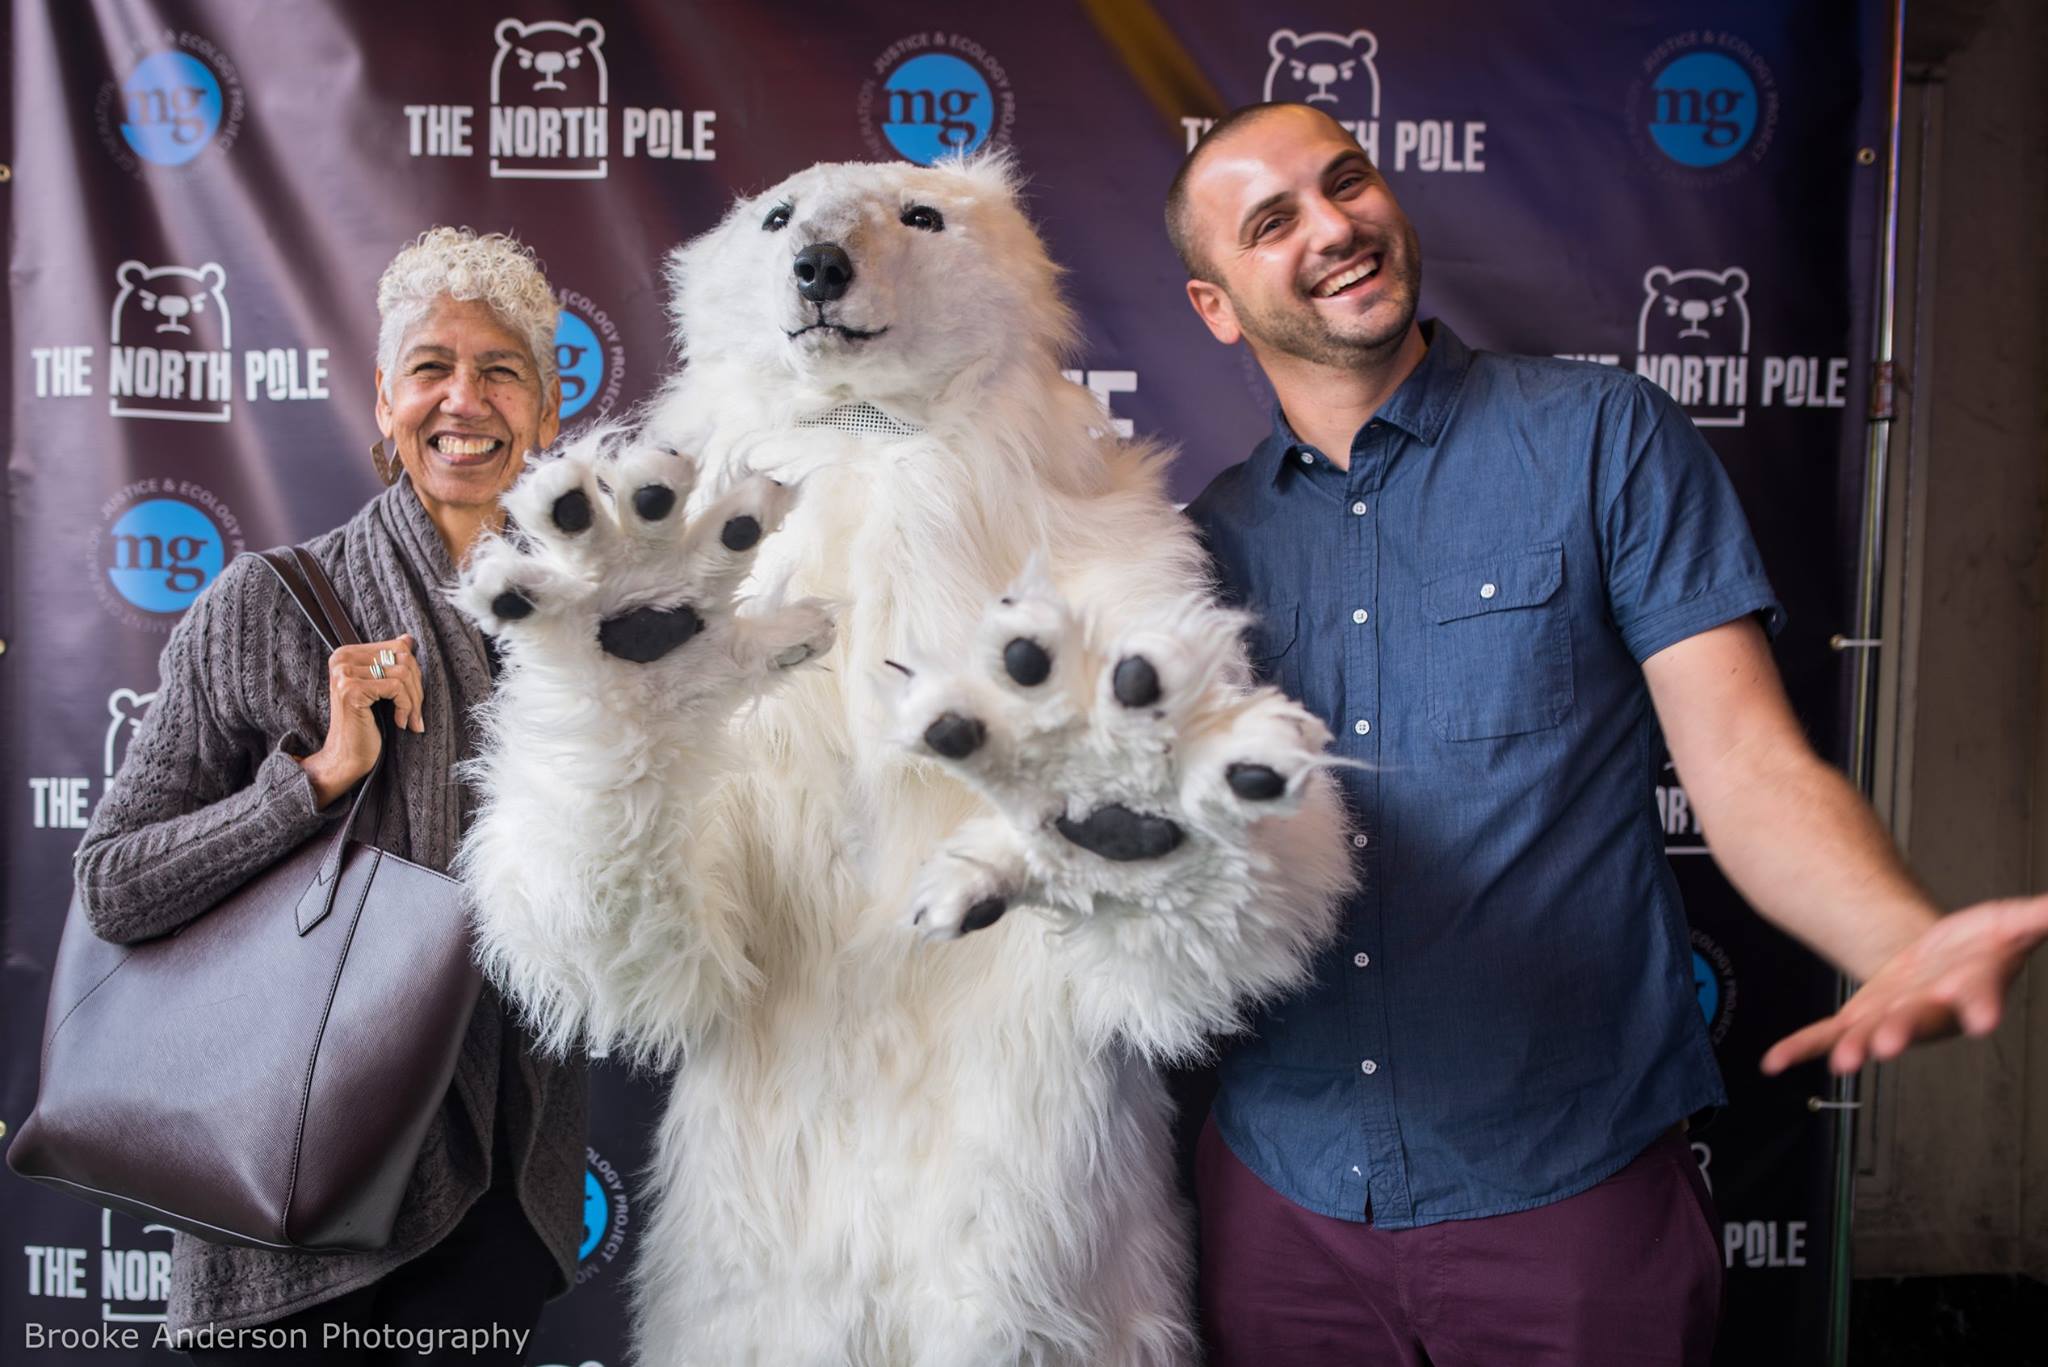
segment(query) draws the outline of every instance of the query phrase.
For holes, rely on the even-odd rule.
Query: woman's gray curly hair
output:
[[[379,280],[377,299],[380,321],[377,363],[384,375],[387,394],[396,370],[399,349],[407,333],[445,296],[458,301],[483,300],[506,328],[523,339],[535,360],[544,391],[558,376],[554,341],[560,305],[531,248],[504,233],[478,234],[466,227],[439,226],[426,231],[394,257]]]

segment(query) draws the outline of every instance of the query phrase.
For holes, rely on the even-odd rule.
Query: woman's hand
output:
[[[317,806],[325,808],[370,772],[381,750],[381,735],[371,707],[379,700],[392,699],[397,726],[417,732],[424,732],[421,710],[423,694],[419,665],[413,653],[414,638],[409,633],[393,639],[341,647],[330,655],[328,663],[330,718],[328,731],[321,749],[300,761],[312,782]]]

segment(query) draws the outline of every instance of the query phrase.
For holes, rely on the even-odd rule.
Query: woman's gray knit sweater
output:
[[[95,932],[121,943],[162,935],[198,915],[346,811],[346,799],[316,811],[311,783],[295,758],[317,750],[327,731],[326,649],[286,592],[254,556],[234,561],[185,614],[161,655],[159,691],[94,816],[76,857],[76,878]],[[325,1256],[278,1253],[174,1237],[168,1328],[261,1324],[368,1284],[439,1241],[493,1182],[493,1128],[503,1124],[519,1201],[560,1268],[562,1290],[573,1284],[580,1238],[586,1091],[582,1067],[541,1058],[487,986],[466,1035],[450,1095],[427,1134],[388,1249],[372,1253]],[[492,687],[482,639],[445,599],[455,572],[444,543],[409,483],[402,478],[343,526],[305,543],[330,577],[358,632],[369,642],[412,633],[422,670],[424,734],[398,733],[395,769],[402,800],[385,804],[374,844],[427,867],[446,871],[473,802],[453,771],[476,747],[471,710]]]

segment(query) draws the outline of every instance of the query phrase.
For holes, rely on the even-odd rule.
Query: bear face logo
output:
[[[103,752],[103,780],[111,781],[125,755],[128,744],[156,697],[156,692],[141,693],[125,688],[113,690],[107,701],[109,724],[105,734]]]
[[[506,18],[494,30],[498,48],[492,71],[492,104],[556,101],[565,104],[600,106],[608,101],[608,73],[601,49],[605,39],[604,27],[594,19],[583,19],[573,24],[559,21],[524,22]]]
[[[1373,61],[1378,43],[1373,33],[1359,29],[1347,35],[1330,32],[1297,33],[1282,29],[1272,34],[1267,47],[1272,60],[1265,79],[1264,100],[1312,104],[1340,120],[1378,119],[1380,111],[1380,83]]]
[[[1750,278],[1740,267],[1718,272],[1701,269],[1675,271],[1659,266],[1651,268],[1644,277],[1645,300],[1639,320],[1638,351],[1643,354],[1666,354],[1689,351],[1723,354],[1746,354],[1749,346],[1749,314],[1745,297]]]
[[[210,262],[197,269],[174,266],[153,268],[131,259],[117,267],[116,278],[120,288],[112,309],[112,343],[121,345],[203,350],[226,350],[231,344],[231,322],[222,289],[226,278],[222,266]]]

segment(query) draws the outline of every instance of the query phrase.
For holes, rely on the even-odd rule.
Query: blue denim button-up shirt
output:
[[[1619,1169],[1682,1116],[1725,1099],[1694,991],[1688,933],[1653,803],[1654,716],[1639,663],[1677,640],[1754,612],[1775,632],[1782,615],[1725,472],[1683,412],[1654,385],[1615,367],[1472,352],[1439,322],[1424,361],[1353,440],[1348,472],[1298,440],[1282,416],[1249,461],[1224,472],[1188,510],[1209,544],[1226,592],[1260,615],[1250,643],[1258,670],[1329,722],[1336,752],[1365,766],[1335,771],[1355,821],[1362,886],[1307,992],[1268,1008],[1252,1035],[1227,1045],[1214,1115],[1229,1148],[1269,1185],[1309,1210],[1393,1229],[1533,1208],[1584,1190]]]

